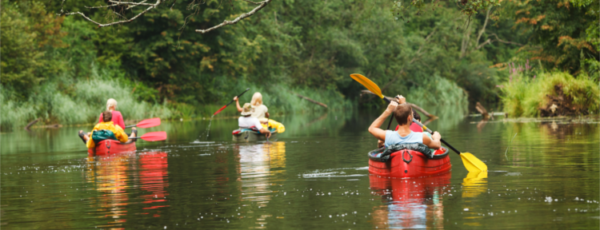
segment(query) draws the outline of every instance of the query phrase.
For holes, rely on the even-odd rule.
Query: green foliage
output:
[[[468,97],[465,91],[461,88],[457,86],[457,84],[449,80],[438,76],[435,76],[430,79],[426,80],[422,87],[416,87],[409,92],[410,101],[419,105],[431,105],[452,107],[456,109],[455,113],[466,115],[467,113]]]
[[[463,14],[470,16],[476,14],[480,10],[495,6],[500,6],[501,0],[455,0],[456,7],[457,5]],[[399,0],[395,0],[394,3],[395,10],[405,13],[410,10],[414,11],[413,7],[418,9],[422,10],[426,4],[425,0],[405,0],[407,1]],[[409,3],[412,7],[407,7]]]
[[[534,79],[517,75],[510,81],[504,84],[502,90],[504,94],[501,99],[504,105],[504,111],[510,115],[516,117],[520,116],[531,117],[539,116],[539,108],[545,106],[548,100],[546,95],[556,96],[555,85],[561,85],[565,96],[573,98],[572,105],[578,108],[584,108],[593,113],[599,113],[600,105],[600,89],[596,83],[586,76],[580,76],[576,78],[569,74],[564,72],[555,72],[549,73],[541,74]]]
[[[75,81],[65,76],[57,77],[53,80],[47,81],[37,88],[36,93],[29,97],[28,101],[7,100],[16,90],[2,87],[2,105],[0,105],[1,114],[0,129],[7,130],[23,125],[27,122],[36,118],[42,118],[44,123],[76,124],[96,122],[100,113],[105,109],[105,103],[108,98],[115,98],[118,102],[118,109],[123,115],[126,120],[139,120],[152,117],[171,118],[173,113],[166,103],[160,104],[154,104],[138,100],[131,92],[133,87],[126,84],[122,81],[108,79],[100,73],[97,68],[91,67],[93,75],[87,80]]]
[[[55,74],[61,70],[62,65],[49,57],[48,52],[55,47],[65,47],[61,39],[64,34],[61,30],[62,17],[56,17],[51,13],[46,12],[42,4],[35,2],[28,4],[19,4],[5,0],[2,1],[3,7],[0,21],[2,32],[0,35],[2,41],[0,51],[2,55],[1,66],[1,82],[3,86],[10,86],[16,90],[15,97],[26,98],[30,92],[28,89],[32,86],[38,84],[50,74]],[[28,10],[27,14],[22,13],[21,7]]]
[[[504,15],[514,19],[517,29],[530,32],[531,36],[526,46],[520,50],[525,51],[528,59],[535,60],[542,60],[547,68],[555,68],[575,74],[586,72],[591,75],[597,73],[592,60],[598,61],[599,41],[598,34],[598,21],[597,4],[587,0],[573,1],[578,7],[574,7],[569,1],[554,0],[550,1],[524,1],[518,0],[509,2],[504,8]],[[591,60],[586,62],[586,58]]]
[[[512,1],[499,10],[499,1],[410,1],[423,10],[401,15],[391,9],[398,7],[398,1],[378,0],[356,1],[275,1],[253,16],[231,25],[203,34],[194,32],[234,18],[256,6],[246,1],[168,1],[130,23],[100,28],[78,16],[57,17],[62,1],[15,1],[3,0],[2,17],[2,89],[13,93],[3,95],[3,100],[39,106],[31,116],[43,116],[49,122],[55,120],[68,123],[85,121],[98,111],[93,107],[79,117],[69,114],[82,102],[101,106],[111,94],[118,95],[135,111],[134,101],[160,107],[167,101],[170,112],[160,113],[167,117],[188,119],[211,114],[234,95],[248,87],[263,94],[265,103],[273,113],[313,111],[321,108],[297,97],[297,93],[329,105],[331,110],[348,109],[363,87],[348,77],[350,73],[361,73],[381,85],[385,94],[411,94],[420,104],[457,105],[462,115],[467,100],[473,106],[477,101],[493,105],[498,99],[498,82],[509,77],[507,72],[488,67],[512,61],[519,62],[531,57],[545,60],[556,56],[560,68],[574,73],[583,68],[595,80],[600,61],[589,55],[598,51],[597,27],[590,27],[595,5],[588,0],[572,0],[579,9],[561,1],[544,4],[539,1]],[[144,7],[125,9],[102,8],[92,9],[84,7],[106,4],[102,0],[64,1],[66,11],[80,11],[101,22],[119,20],[114,11],[129,18],[142,11]],[[43,99],[45,103],[33,100],[45,90],[57,90],[57,94]],[[485,34],[478,35],[488,16],[474,12],[491,9]],[[104,93],[83,96],[79,87],[88,87]],[[482,42],[500,38],[513,43],[492,42],[480,48]],[[543,25],[557,26],[552,30],[545,30]],[[54,103],[63,104],[65,108],[54,108]],[[526,44],[519,54],[519,43]],[[129,96],[122,95],[120,90],[125,90]]]

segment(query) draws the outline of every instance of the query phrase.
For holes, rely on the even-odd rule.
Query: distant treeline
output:
[[[423,5],[418,11],[394,11],[394,1],[385,0],[347,1],[274,1],[258,13],[236,24],[203,34],[193,31],[215,25],[251,9],[255,6],[247,1],[177,1],[171,0],[130,23],[101,28],[77,16],[59,16],[61,8],[67,11],[80,11],[105,23],[119,18],[112,8],[93,9],[85,7],[105,5],[103,0],[57,1],[20,1],[2,0],[1,36],[2,74],[2,129],[39,117],[47,123],[91,122],[110,96],[138,107],[129,116],[142,118],[152,114],[169,118],[190,117],[208,114],[202,109],[208,105],[224,104],[248,86],[266,96],[265,104],[281,112],[320,109],[294,96],[298,92],[338,109],[352,107],[363,87],[347,76],[351,73],[362,73],[380,85],[385,94],[410,94],[422,101],[442,104],[473,104],[478,101],[487,104],[498,104],[501,92],[497,86],[508,80],[510,68],[507,63],[525,64],[529,59],[532,71],[555,69],[577,75],[598,72],[598,28],[594,26],[598,16],[597,5],[584,0],[562,1],[510,1],[468,17],[451,1]],[[116,12],[129,17],[141,11],[142,6]],[[452,97],[432,98],[437,94],[427,92],[451,92]],[[5,113],[8,109],[22,111],[21,115]],[[75,109],[67,111],[64,107],[72,104]],[[593,78],[598,74],[587,74]]]

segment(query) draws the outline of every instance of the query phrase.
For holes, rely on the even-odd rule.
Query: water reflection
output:
[[[100,218],[108,218],[108,224],[96,226],[106,228],[122,227],[127,221],[128,210],[127,206],[136,202],[130,197],[138,197],[131,194],[140,192],[142,200],[144,212],[140,214],[152,214],[153,217],[160,217],[160,208],[167,207],[166,200],[168,193],[164,190],[168,186],[167,179],[167,153],[163,152],[147,152],[139,154],[139,159],[135,154],[119,154],[102,157],[87,157],[86,181],[92,185],[91,189],[99,192],[92,200],[91,205],[96,216]]]
[[[135,156],[131,154],[126,154],[122,155],[114,155],[106,157],[99,157],[95,159],[94,157],[87,157],[88,164],[87,177],[87,182],[94,184],[93,188],[100,193],[92,204],[100,218],[110,218],[108,224],[98,227],[117,227],[126,221],[127,212],[126,207],[130,201],[125,190],[131,186],[130,180],[127,175],[127,170],[129,166],[129,161]]]
[[[168,174],[167,169],[168,168],[167,153],[163,152],[148,152],[146,153],[141,153],[139,158],[140,166],[140,176],[139,178],[141,190],[147,193],[141,197],[144,199],[143,204],[150,204],[143,208],[147,213],[142,214],[149,214],[148,212],[154,212],[153,217],[160,217],[160,208],[167,207],[166,200],[168,194],[165,190],[168,185],[167,178]]]
[[[382,178],[375,175],[370,175],[370,188],[376,194],[381,195],[384,205],[376,207],[372,214],[375,227],[380,228],[403,229],[407,228],[411,229],[416,228],[443,228],[443,223],[444,215],[443,211],[444,207],[442,198],[450,182],[451,174],[446,174],[433,177],[401,179],[394,179]]]
[[[471,226],[480,226],[482,225],[481,221],[484,216],[477,215],[473,212],[467,212],[470,210],[475,210],[480,208],[481,202],[477,200],[472,199],[486,192],[487,190],[487,180],[488,172],[486,171],[484,172],[470,172],[463,180],[462,199],[463,197],[463,211],[465,211],[464,216],[464,225]]]
[[[279,179],[281,174],[285,173],[285,142],[271,142],[259,144],[234,144],[234,153],[239,159],[238,173],[241,184],[242,201],[250,202],[249,207],[256,207],[256,214],[247,216],[250,218],[255,218],[255,223],[250,225],[255,225],[257,229],[266,228],[266,218],[271,217],[271,214],[264,212],[258,212],[258,210],[265,210],[272,198],[274,193],[273,188],[282,184],[283,179]]]

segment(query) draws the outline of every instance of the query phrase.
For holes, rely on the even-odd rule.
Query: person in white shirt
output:
[[[238,124],[240,128],[245,128],[258,130],[260,133],[265,134],[268,139],[271,135],[271,132],[267,129],[262,126],[260,122],[257,118],[250,116],[253,114],[254,110],[250,103],[245,103],[241,113],[242,116],[238,118]]]
[[[262,95],[258,92],[256,92],[253,96],[250,104],[254,110],[251,116],[258,119],[265,118],[269,118],[268,108],[262,103]],[[242,108],[239,103],[239,99],[237,96],[232,99],[236,101],[236,105],[238,112],[242,112]]]

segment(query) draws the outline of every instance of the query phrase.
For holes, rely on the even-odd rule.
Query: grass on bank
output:
[[[504,112],[514,117],[524,116],[525,117],[535,117],[540,115],[539,108],[545,107],[548,102],[548,97],[545,95],[557,96],[554,86],[561,85],[565,96],[573,98],[572,105],[578,108],[587,108],[589,112],[595,114],[599,113],[600,97],[600,89],[599,85],[584,74],[576,78],[567,73],[562,72],[540,73],[536,78],[531,78],[520,75],[514,75],[512,80],[503,85],[501,100],[504,106]]]
[[[92,65],[92,75],[87,79],[74,79],[67,73],[52,78],[37,85],[32,85],[28,99],[18,98],[16,90],[0,84],[0,130],[7,131],[24,126],[34,119],[41,118],[39,124],[63,124],[61,125],[95,123],[99,115],[105,108],[107,98],[115,98],[118,103],[118,110],[122,112],[125,120],[138,120],[154,117],[159,117],[163,119],[192,119],[204,117],[209,117],[220,108],[231,101],[233,97],[247,88],[251,88],[240,100],[241,105],[250,101],[254,92],[261,92],[263,96],[263,103],[268,106],[270,114],[299,113],[310,111],[325,111],[326,109],[300,98],[295,94],[300,94],[328,105],[329,110],[343,110],[352,108],[352,102],[346,99],[338,92],[334,90],[321,90],[294,88],[282,84],[258,85],[241,80],[232,85],[230,81],[222,81],[211,86],[224,94],[219,101],[208,104],[199,104],[195,105],[175,102],[148,102],[141,98],[148,98],[146,94],[158,94],[150,89],[145,92],[140,92],[146,88],[127,80],[117,72],[106,68],[100,69]],[[218,116],[239,116],[234,104],[231,104],[228,108],[221,112]]]

